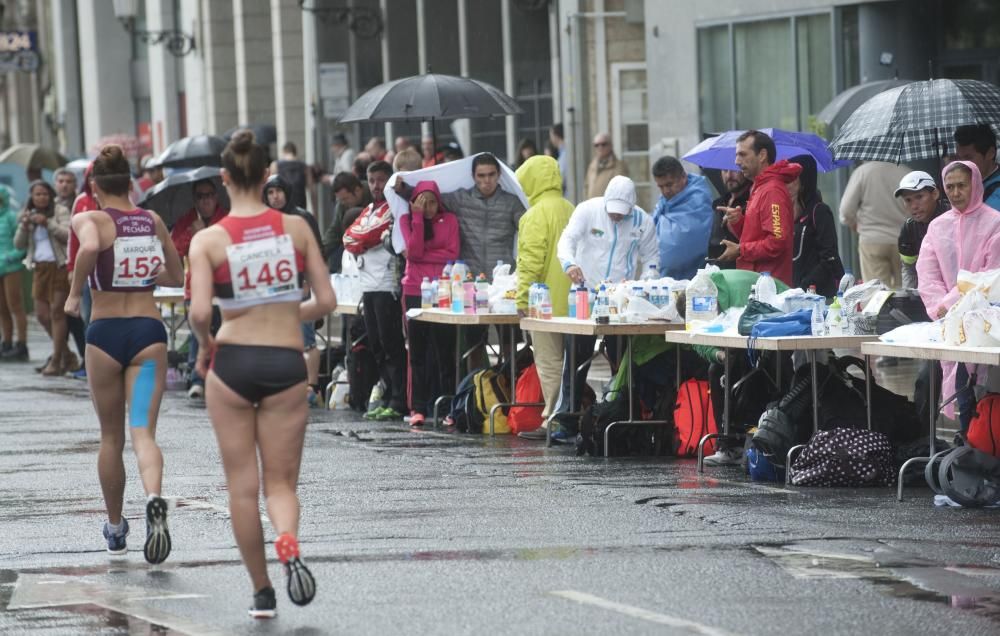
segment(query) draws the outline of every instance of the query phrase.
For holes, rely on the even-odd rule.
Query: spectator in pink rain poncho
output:
[[[919,292],[931,319],[941,319],[961,297],[957,287],[958,270],[977,272],[1000,268],[1000,213],[984,203],[982,177],[975,163],[968,161],[956,161],[947,165],[942,173],[945,192],[952,206],[949,210],[932,221],[921,247],[917,264]],[[952,386],[958,391],[959,418],[962,434],[967,430],[975,409],[975,393],[969,385],[970,371],[978,381],[985,381],[985,371],[976,374],[976,368],[943,361],[942,366],[945,395]],[[954,408],[950,404],[945,411],[949,416],[954,416]]]

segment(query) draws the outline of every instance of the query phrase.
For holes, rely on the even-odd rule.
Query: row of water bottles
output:
[[[338,304],[343,305],[357,305],[361,300],[360,278],[358,274],[345,274],[337,273],[331,275],[331,284],[336,295]]]

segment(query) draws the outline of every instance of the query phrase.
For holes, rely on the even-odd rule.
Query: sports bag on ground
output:
[[[935,454],[925,468],[925,479],[935,493],[945,495],[957,503],[965,507],[979,507],[993,505],[1000,502],[1000,459],[969,446],[961,446]]]
[[[677,399],[673,413],[674,427],[676,439],[676,456],[681,457],[691,457],[696,456],[699,442],[706,434],[718,432],[709,392],[709,384],[706,380],[689,379],[682,383],[677,394]],[[708,456],[715,452],[715,440],[709,440],[704,446],[704,454]]]
[[[468,433],[489,433],[489,414],[493,407],[500,403],[510,403],[510,381],[508,375],[504,372],[503,367],[494,367],[482,371],[476,374],[473,379],[474,402],[481,424],[477,429],[469,429]],[[512,433],[507,421],[510,407],[502,407],[495,412],[494,419],[494,434],[507,434]]]
[[[482,422],[475,404],[474,387],[474,379],[481,370],[477,370],[464,377],[457,387],[455,396],[453,397],[449,417],[458,432],[467,433],[479,433],[482,428]]]
[[[531,364],[518,378],[515,390],[515,402],[522,404],[533,403],[540,403],[544,401],[539,378],[535,364]],[[516,406],[510,408],[510,412],[507,418],[507,423],[512,433],[516,434],[521,432],[537,430],[543,422],[542,413],[544,407]]]
[[[976,406],[976,411],[966,434],[966,439],[969,445],[978,450],[996,457],[1000,457],[1000,394],[990,393],[979,400]]]
[[[888,437],[881,433],[849,429],[835,429],[816,433],[791,466],[791,483],[797,486],[846,487],[891,486],[896,482],[896,474],[893,447]]]

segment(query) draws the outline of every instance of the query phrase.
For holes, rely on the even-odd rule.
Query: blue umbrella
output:
[[[770,128],[764,128],[759,130],[770,136],[775,142],[777,153],[776,160],[789,159],[798,155],[807,154],[815,158],[819,172],[827,172],[851,165],[846,161],[834,161],[832,154],[825,140],[813,133],[788,131]],[[681,158],[701,167],[725,170],[738,170],[735,161],[737,139],[745,130],[733,130],[705,140],[700,143]]]

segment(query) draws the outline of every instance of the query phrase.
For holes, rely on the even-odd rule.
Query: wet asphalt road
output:
[[[75,634],[161,633],[428,634],[606,634],[610,633],[745,634],[775,633],[1000,634],[1000,511],[934,510],[928,490],[915,490],[900,504],[889,490],[803,490],[748,483],[735,467],[696,474],[693,461],[577,459],[570,448],[545,449],[541,443],[408,430],[402,425],[370,424],[340,412],[313,412],[302,471],[303,552],[318,580],[318,597],[307,609],[293,606],[286,598],[278,565],[271,568],[279,594],[279,618],[255,623],[246,617],[251,591],[230,532],[220,461],[206,413],[172,392],[164,403],[159,435],[166,461],[165,494],[177,502],[170,523],[175,549],[164,566],[150,567],[142,560],[143,498],[133,460],[129,455],[126,512],[133,529],[127,558],[108,558],[99,532],[104,518],[96,474],[97,425],[83,383],[69,379],[41,379],[26,365],[0,365],[0,633]]]

